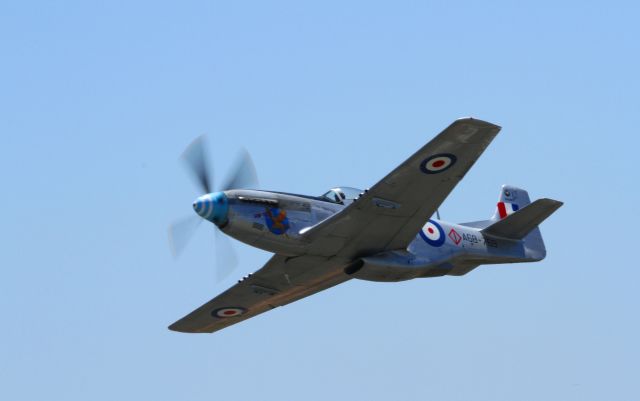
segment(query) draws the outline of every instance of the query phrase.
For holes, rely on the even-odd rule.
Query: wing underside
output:
[[[191,313],[171,325],[169,329],[182,332],[199,333],[211,333],[250,318],[279,306],[285,305],[348,280],[349,276],[344,273],[340,262],[323,258],[305,256],[290,258],[275,254],[263,268],[241,280],[235,285]]]

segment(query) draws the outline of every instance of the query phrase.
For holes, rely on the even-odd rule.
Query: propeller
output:
[[[180,157],[190,172],[194,180],[204,194],[219,193],[231,189],[256,188],[258,184],[256,169],[249,153],[244,148],[240,151],[237,159],[223,185],[218,191],[214,191],[213,170],[209,163],[206,148],[206,136],[199,136],[185,150]],[[174,257],[178,257],[187,245],[204,218],[195,214],[177,221],[169,226],[169,242]],[[215,250],[217,277],[219,282],[227,277],[237,265],[237,256],[229,238],[216,225],[215,230]]]

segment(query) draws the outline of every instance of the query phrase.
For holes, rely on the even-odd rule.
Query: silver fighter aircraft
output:
[[[447,275],[461,276],[484,264],[542,261],[546,253],[538,225],[561,206],[562,202],[550,199],[539,199],[531,203],[526,190],[506,185],[502,186],[495,214],[488,220],[456,224],[432,218],[440,205],[472,166],[500,130],[499,126],[473,118],[465,118],[456,121],[368,190],[345,187],[334,188],[320,196],[313,196],[245,189],[256,173],[248,159],[248,167],[238,169],[223,191],[213,192],[209,180],[203,148],[198,141],[184,155],[206,194],[197,198],[193,205],[196,213],[216,226],[225,234],[247,244],[276,254],[261,269],[241,279],[233,286],[170,326],[171,330],[193,333],[211,333],[352,279],[389,282]]]

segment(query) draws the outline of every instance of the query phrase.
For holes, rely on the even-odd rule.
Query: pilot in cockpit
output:
[[[348,187],[336,187],[338,188],[333,188],[325,193],[320,197],[331,202],[341,204],[349,204],[359,197],[364,191],[356,188]]]

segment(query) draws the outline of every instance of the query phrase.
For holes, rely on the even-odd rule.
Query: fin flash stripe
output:
[[[501,202],[498,202],[497,206],[500,219],[503,219],[509,215],[517,211],[519,208],[517,204]]]

